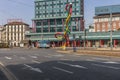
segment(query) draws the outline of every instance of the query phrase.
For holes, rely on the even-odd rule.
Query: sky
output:
[[[35,12],[34,9],[34,0],[0,0],[0,25],[2,25],[6,24],[8,19],[22,19],[22,21],[23,21],[31,26],[32,26],[32,19],[33,19],[35,15],[34,12]],[[101,6],[112,5],[120,5],[120,0],[84,0],[85,3],[84,4],[85,13],[84,11],[85,19],[85,26],[87,27],[91,24],[93,24],[93,17],[95,16],[94,13],[95,15],[94,9],[95,11],[95,7]]]

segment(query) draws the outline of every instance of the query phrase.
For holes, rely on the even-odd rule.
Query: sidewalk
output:
[[[72,52],[74,51],[72,49],[64,51],[62,49],[57,51],[57,52],[70,54],[73,53],[87,55],[95,55],[99,56],[97,55],[102,56],[107,56],[120,57],[120,49],[115,50],[114,48],[111,52],[110,47],[109,49],[105,49],[99,48],[101,49],[90,49],[92,50],[88,49],[77,49],[76,52]]]

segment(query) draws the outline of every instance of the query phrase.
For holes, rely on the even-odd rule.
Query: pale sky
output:
[[[5,24],[6,24],[8,18],[9,19],[16,19],[14,18],[22,19],[24,22],[30,24],[28,25],[32,25],[32,23],[31,19],[35,18],[34,17],[34,0],[0,0],[0,25]],[[94,13],[95,7],[101,6],[114,5],[118,5],[120,4],[120,0],[84,0],[85,4],[85,22],[87,27],[88,25],[93,23],[93,17],[95,13],[95,11]]]

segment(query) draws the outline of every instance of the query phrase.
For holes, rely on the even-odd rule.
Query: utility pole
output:
[[[86,46],[86,29],[84,27],[84,50]]]
[[[111,52],[113,48],[112,39],[112,12],[110,12],[110,30],[111,28],[110,33],[110,44]]]
[[[85,50],[86,42],[86,33],[85,24],[85,20],[83,20],[84,24],[84,33],[83,31],[84,35],[84,48]]]

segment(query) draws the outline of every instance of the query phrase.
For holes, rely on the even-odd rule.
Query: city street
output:
[[[6,75],[9,79],[10,80],[120,80],[120,58],[110,57],[103,57],[86,55],[73,53],[67,54],[57,52],[57,49],[31,49],[19,48],[16,48],[12,49],[0,49],[0,64],[4,70],[1,70],[5,73],[8,72],[8,74]],[[5,79],[1,79],[1,75],[0,78],[0,80],[3,80]],[[5,80],[7,80],[6,78]]]

